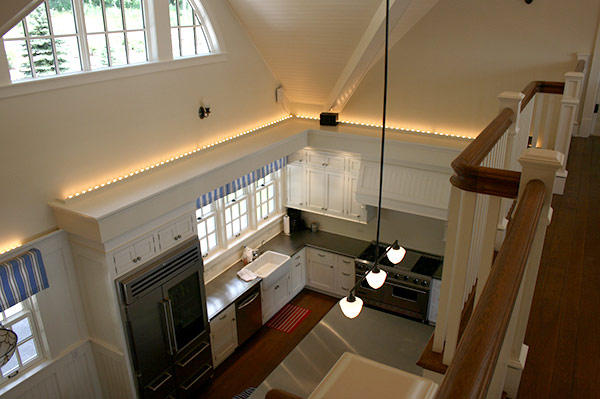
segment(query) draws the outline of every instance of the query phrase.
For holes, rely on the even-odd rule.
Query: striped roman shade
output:
[[[239,178],[230,183],[228,183],[209,192],[203,195],[197,199],[197,208],[200,208],[228,195],[262,178],[267,175],[280,169],[287,164],[287,156],[266,165]]]
[[[0,263],[0,306],[3,311],[37,293],[49,287],[48,280],[42,258],[41,253],[38,249],[33,248],[17,257],[4,263]]]

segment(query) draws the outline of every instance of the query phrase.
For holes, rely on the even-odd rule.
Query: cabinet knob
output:
[[[141,261],[141,257],[139,255],[136,259],[137,261]]]
[[[138,262],[137,258],[134,258],[132,259],[133,263],[137,263]]]
[[[280,286],[278,285],[274,288],[275,290],[279,289]]]
[[[331,270],[333,267],[334,266],[330,266]]]

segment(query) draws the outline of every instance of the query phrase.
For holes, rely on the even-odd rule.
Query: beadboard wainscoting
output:
[[[47,364],[43,364],[27,373],[22,381],[12,389],[2,394],[4,399],[37,399],[42,398],[51,399],[55,398],[68,399],[93,399],[105,397],[125,397],[123,396],[103,396],[98,380],[91,341],[86,341],[61,357]]]
[[[92,345],[98,372],[98,376],[101,382],[103,394],[103,398],[121,398],[123,399],[135,397],[135,388],[130,385],[128,375],[130,372],[128,369],[126,360],[124,354],[101,343],[95,340],[91,340]]]

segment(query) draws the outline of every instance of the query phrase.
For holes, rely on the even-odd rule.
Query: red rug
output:
[[[310,310],[290,304],[287,304],[265,324],[267,326],[287,333],[291,333],[307,316],[310,312]]]

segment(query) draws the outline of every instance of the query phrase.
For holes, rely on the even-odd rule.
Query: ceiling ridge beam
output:
[[[385,7],[385,0],[381,3],[346,66],[342,72],[328,99],[328,110],[335,112],[341,112],[369,70],[377,63],[384,53]],[[390,48],[402,38],[422,17],[428,13],[439,0],[390,0]]]

